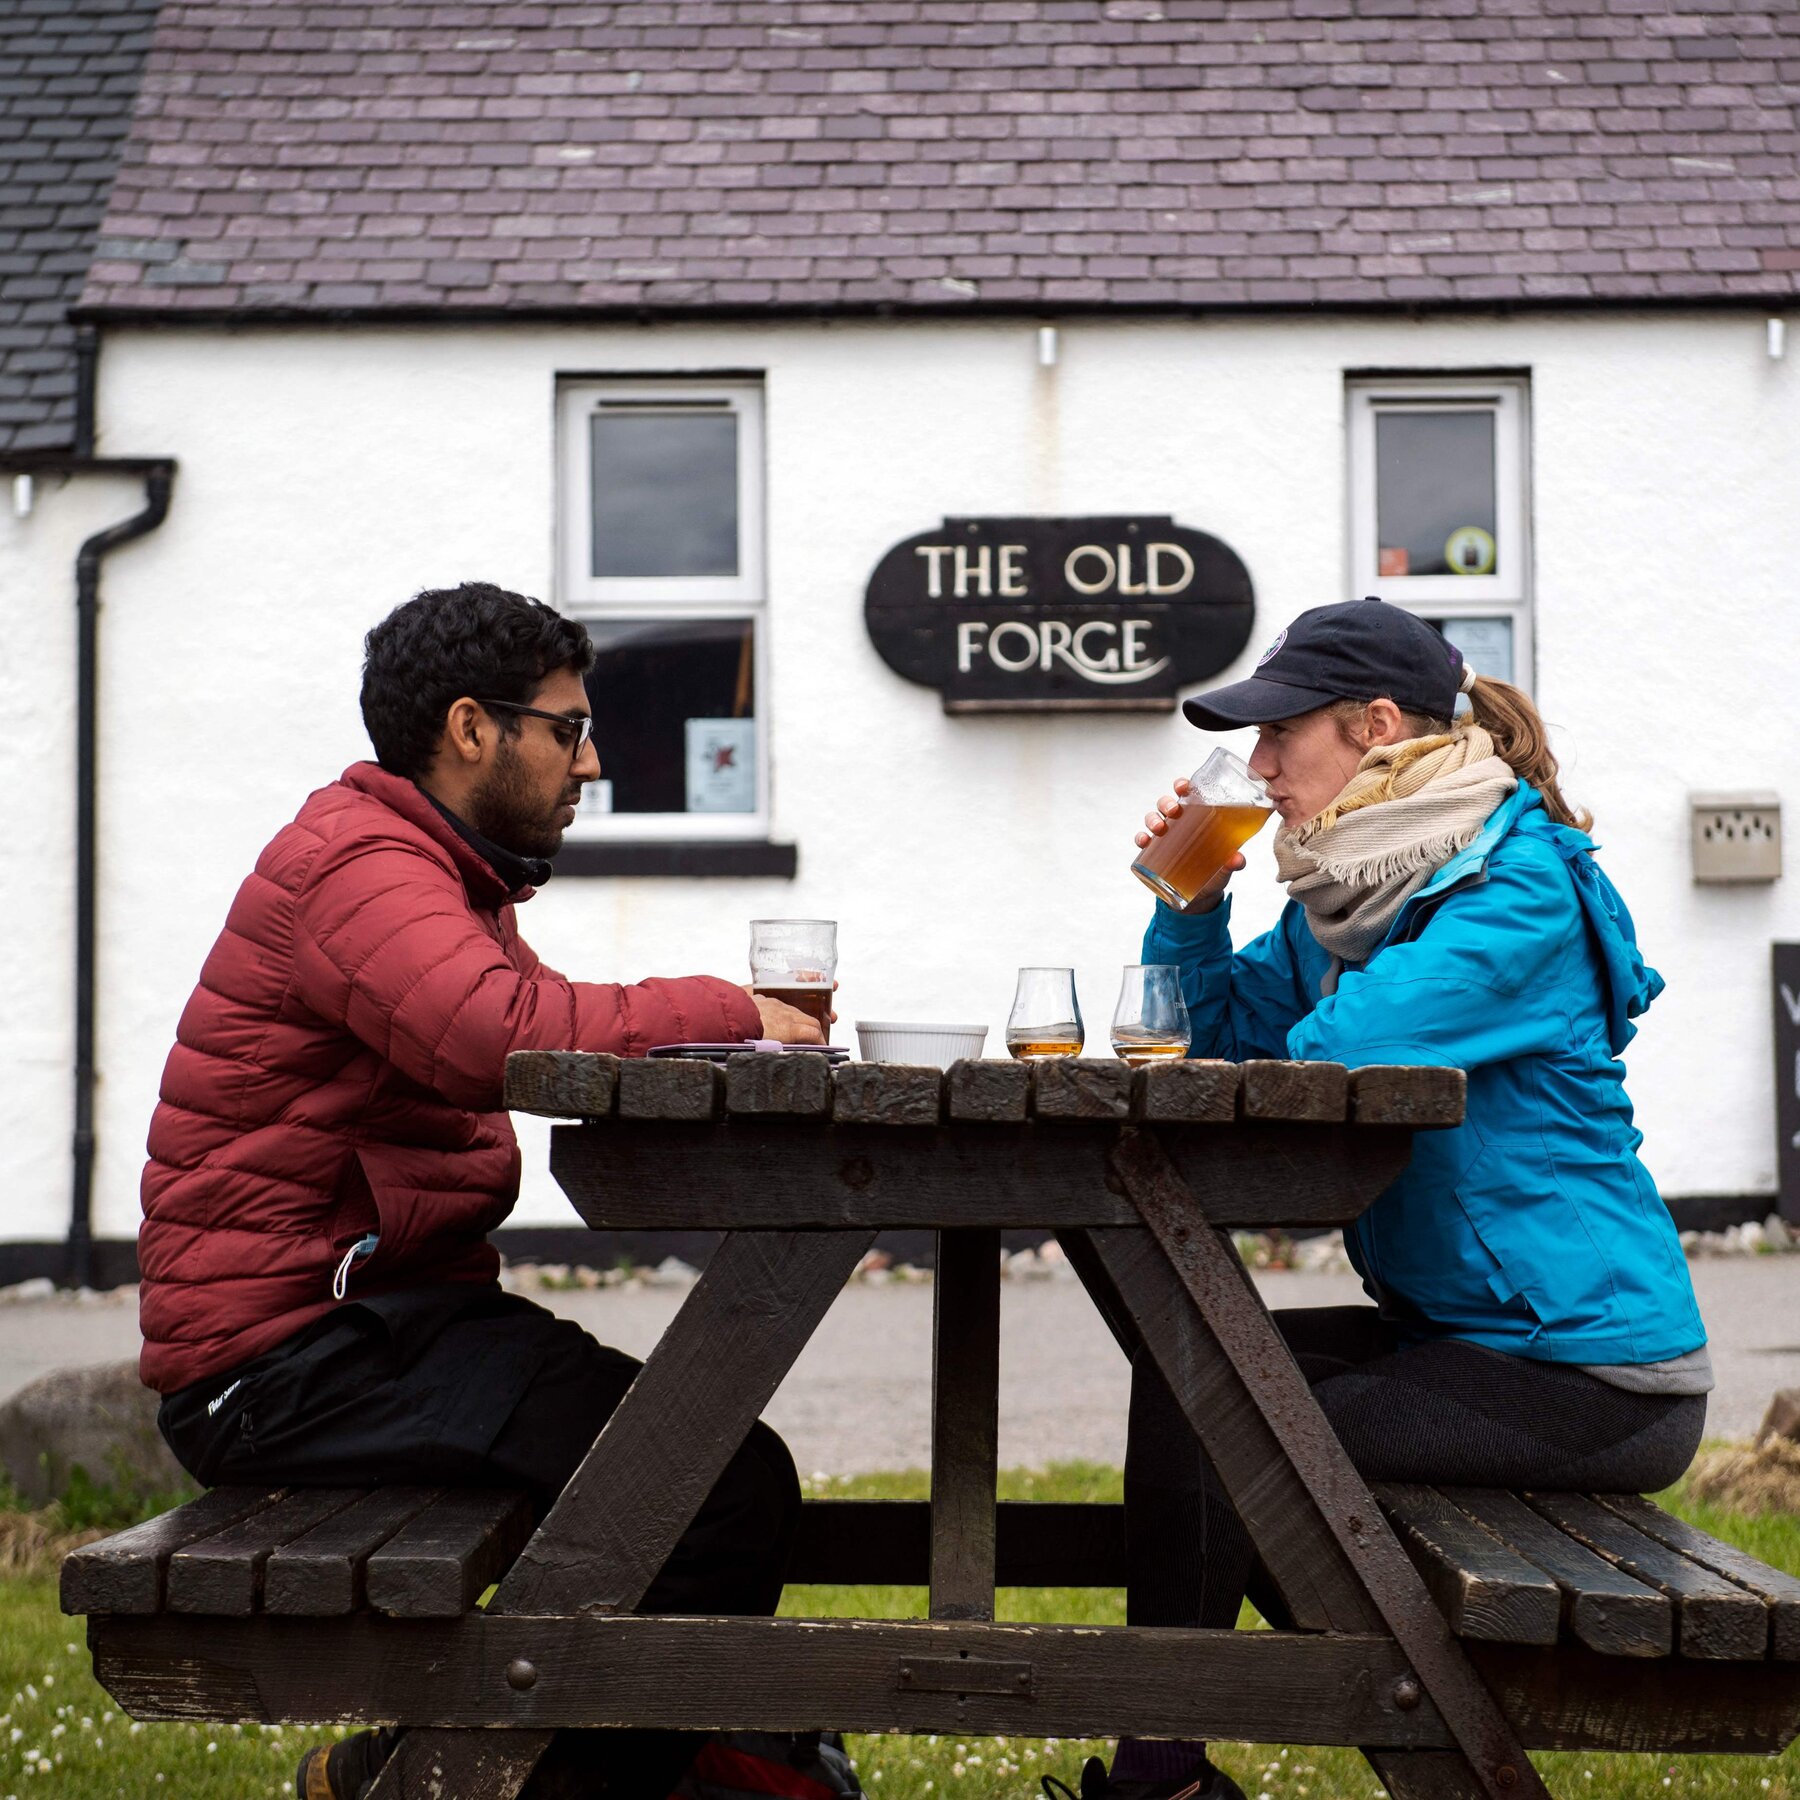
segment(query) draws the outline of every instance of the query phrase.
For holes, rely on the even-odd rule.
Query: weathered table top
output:
[[[516,1053],[508,1062],[506,1097],[511,1108],[585,1123],[554,1134],[550,1167],[584,1220],[596,1228],[1038,1227],[1058,1230],[1142,1223],[1106,1164],[1123,1127],[1151,1127],[1216,1226],[1338,1226],[1353,1220],[1406,1164],[1412,1130],[1451,1127],[1462,1120],[1466,1077],[1455,1068],[1370,1067],[1351,1071],[1332,1063],[1182,1061],[1134,1070],[1115,1060],[957,1063],[950,1070],[881,1063],[838,1064],[800,1053],[737,1055],[727,1064],[570,1053]]]
[[[734,1055],[724,1066],[704,1060],[626,1058],[583,1052],[519,1052],[507,1059],[506,1100],[511,1109],[592,1121],[705,1123],[728,1117],[896,1126],[1025,1122],[1292,1123],[1391,1125],[1425,1128],[1461,1123],[1467,1078],[1459,1068],[1382,1065],[1350,1070],[1331,1062],[1176,1060],[1134,1069],[1114,1059],[966,1060],[949,1068],[877,1062],[839,1062],[801,1052]]]

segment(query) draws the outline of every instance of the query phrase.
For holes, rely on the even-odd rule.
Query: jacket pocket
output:
[[[463,1256],[479,1246],[510,1209],[518,1189],[519,1153],[511,1137],[490,1147],[451,1155],[404,1146],[364,1143],[355,1152],[379,1222],[368,1227],[380,1236],[379,1258],[389,1280],[399,1271],[422,1260],[437,1263]]]
[[[1552,1247],[1542,1235],[1541,1206],[1555,1195],[1550,1168],[1530,1169],[1528,1154],[1522,1157],[1517,1147],[1490,1141],[1457,1180],[1453,1191],[1473,1239],[1471,1250],[1478,1263],[1473,1270],[1497,1306],[1516,1319],[1536,1326],[1544,1322],[1546,1295],[1543,1260]]]
[[[340,1252],[364,1236],[379,1231],[380,1223],[378,1204],[360,1150],[351,1148],[337,1183],[335,1202],[328,1226],[328,1240],[334,1251]]]

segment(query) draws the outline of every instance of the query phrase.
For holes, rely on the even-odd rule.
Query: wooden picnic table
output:
[[[1461,1121],[1464,1081],[1459,1071],[1191,1061],[1134,1072],[1117,1062],[965,1063],[940,1071],[767,1053],[709,1063],[534,1052],[510,1059],[508,1105],[556,1117],[550,1166],[580,1216],[595,1229],[721,1229],[712,1260],[536,1534],[490,1495],[216,1493],[70,1560],[63,1603],[88,1614],[98,1677],[139,1716],[352,1719],[410,1724],[375,1800],[513,1800],[558,1727],[596,1726],[1248,1739],[1359,1746],[1398,1800],[1518,1800],[1545,1793],[1524,1745],[1773,1749],[1800,1730],[1800,1585],[1629,1497],[1457,1495],[1429,1488],[1370,1490],[1335,1439],[1234,1250],[1230,1230],[1349,1225],[1405,1167],[1413,1133]],[[1116,1585],[1123,1577],[1121,1508],[995,1502],[1001,1231],[1051,1229],[1123,1348],[1152,1355],[1217,1469],[1292,1624],[1269,1632],[996,1624],[996,1585]],[[929,1584],[928,1621],[643,1617],[632,1610],[880,1229],[937,1232],[930,1502],[807,1501],[789,1581]]]
[[[1319,1064],[1183,1062],[1138,1074],[1117,1061],[970,1062],[939,1072],[787,1054],[684,1063],[522,1059],[510,1071],[509,1104],[595,1121],[554,1133],[550,1167],[584,1220],[595,1228],[726,1227],[727,1234],[640,1378],[497,1597],[510,1609],[566,1604],[624,1614],[635,1604],[880,1229],[923,1226],[937,1231],[928,1566],[931,1626],[737,1621],[713,1634],[730,1672],[673,1631],[664,1685],[712,1721],[829,1722],[844,1729],[1000,1732],[1117,1733],[1198,1737],[1289,1737],[1304,1710],[1337,1714],[1322,1727],[1337,1742],[1364,1743],[1394,1793],[1443,1793],[1449,1762],[1468,1791],[1511,1797],[1533,1787],[1532,1767],[1334,1439],[1223,1229],[1348,1225],[1404,1167],[1413,1127],[1461,1120],[1460,1071],[1366,1071]],[[1123,1347],[1147,1344],[1210,1454],[1299,1633],[1092,1632],[994,1625],[1000,1232],[1007,1227],[1052,1228]],[[1065,1545],[1039,1545],[1041,1581],[1083,1534],[1078,1510],[1061,1518]],[[892,1554],[871,1518],[855,1532],[870,1565]]]

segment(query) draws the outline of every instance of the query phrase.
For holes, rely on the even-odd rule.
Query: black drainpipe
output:
[[[74,456],[80,462],[92,461],[94,454],[96,385],[99,341],[97,328],[90,323],[76,326],[75,338],[76,378]]]
[[[34,476],[116,475],[141,477],[145,484],[145,505],[136,515],[91,535],[78,550],[75,573],[78,622],[77,705],[75,1059],[73,1163],[70,1224],[65,1247],[65,1281],[76,1288],[93,1286],[92,1185],[94,1160],[95,1014],[97,823],[97,718],[99,597],[101,564],[111,549],[154,530],[167,515],[176,462],[169,457],[108,457],[95,455],[95,406],[99,338],[95,326],[82,322],[75,331],[75,417],[71,450],[0,451],[0,472]]]
[[[90,536],[81,546],[76,561],[78,628],[77,757],[75,1113],[71,1215],[67,1245],[67,1284],[78,1289],[93,1286],[92,1190],[95,1149],[94,1117],[97,824],[97,732],[99,588],[102,560],[115,547],[155,530],[167,514],[174,471],[173,460],[157,460],[142,467],[147,503],[137,514]],[[87,437],[89,468],[104,469],[107,464],[92,459],[92,372],[89,360],[85,433],[78,427],[77,444]]]
[[[65,1280],[73,1287],[93,1286],[92,1186],[95,1149],[94,1119],[96,990],[97,758],[98,641],[101,565],[109,551],[156,528],[167,514],[175,466],[171,458],[108,458],[95,456],[98,330],[84,322],[75,331],[75,415],[72,453],[38,452],[3,459],[21,473],[138,475],[145,481],[145,505],[136,515],[91,535],[78,550],[75,573],[78,622],[75,1038],[73,1167],[70,1223],[66,1247]]]

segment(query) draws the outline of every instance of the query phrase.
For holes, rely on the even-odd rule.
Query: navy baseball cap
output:
[[[1197,727],[1217,731],[1289,719],[1343,699],[1389,698],[1404,711],[1450,719],[1464,678],[1462,654],[1434,627],[1403,609],[1372,597],[1317,607],[1304,612],[1276,637],[1250,678],[1183,702],[1183,712]]]

